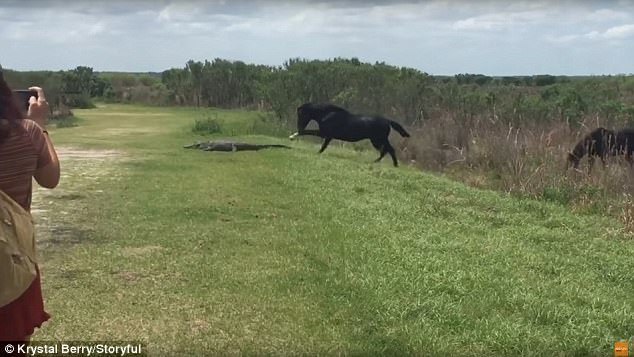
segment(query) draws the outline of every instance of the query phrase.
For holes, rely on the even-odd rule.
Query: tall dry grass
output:
[[[411,139],[400,141],[400,155],[403,160],[425,170],[440,172],[449,177],[462,181],[471,186],[502,191],[509,194],[556,202],[567,206],[580,213],[608,214],[617,217],[623,222],[625,231],[634,232],[634,171],[623,158],[615,157],[609,159],[605,167],[597,159],[591,171],[586,157],[578,170],[567,168],[566,156],[578,141],[589,132],[599,126],[607,127],[597,117],[586,119],[579,128],[571,128],[567,123],[560,121],[514,125],[486,118],[458,119],[450,114],[434,119],[429,119],[409,129],[412,135]]]

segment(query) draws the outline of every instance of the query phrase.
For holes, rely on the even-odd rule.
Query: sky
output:
[[[170,1],[156,0],[50,0],[1,0],[0,5],[0,66],[17,70],[64,70],[86,65],[97,71],[158,72],[171,68],[182,68],[188,60],[202,61],[216,58],[279,66],[290,58],[325,59],[337,57],[355,57],[364,62],[385,62],[392,65],[412,67],[433,75],[452,75],[460,73],[476,73],[496,76],[545,74],[560,75],[634,74],[634,0],[586,1],[417,0],[319,0],[315,1],[253,0]]]

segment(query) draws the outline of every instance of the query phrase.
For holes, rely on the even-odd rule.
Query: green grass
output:
[[[68,233],[50,241],[42,251],[44,295],[53,319],[33,337],[37,340],[143,340],[153,354],[192,355],[230,353],[253,354],[314,354],[479,356],[486,355],[562,356],[611,355],[613,342],[634,336],[634,244],[616,220],[598,215],[575,215],[560,204],[507,197],[494,192],[471,189],[457,183],[407,167],[392,168],[389,161],[371,165],[376,154],[334,145],[321,155],[315,154],[319,146],[306,141],[291,144],[294,150],[266,150],[258,152],[216,153],[182,149],[182,145],[209,138],[191,133],[195,121],[210,116],[217,117],[224,131],[215,137],[235,135],[242,141],[290,144],[284,139],[248,134],[260,114],[252,112],[107,105],[93,110],[77,110],[80,126],[51,131],[56,146],[114,150],[121,155],[104,161],[61,160],[67,175],[58,190],[49,192],[44,204],[51,214],[44,222]]]

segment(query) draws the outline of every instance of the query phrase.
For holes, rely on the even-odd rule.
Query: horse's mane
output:
[[[308,102],[299,107],[302,108],[307,108],[311,110],[314,110],[328,113],[329,112],[339,112],[350,113],[345,109],[343,108],[333,104],[327,103],[312,103]]]
[[[323,109],[333,112],[332,111],[344,112],[348,112],[347,110],[343,108],[333,104],[323,104]]]

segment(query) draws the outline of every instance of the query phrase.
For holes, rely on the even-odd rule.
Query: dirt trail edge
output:
[[[58,147],[57,151],[61,167],[61,176],[59,186],[51,190],[40,187],[34,180],[31,212],[35,220],[36,224],[38,246],[40,250],[53,249],[57,246],[69,244],[76,244],[85,239],[90,232],[86,220],[84,209],[89,205],[90,201],[105,193],[100,188],[100,183],[106,180],[118,180],[122,173],[117,168],[116,163],[125,158],[121,151],[107,150],[90,150],[67,147]]]

